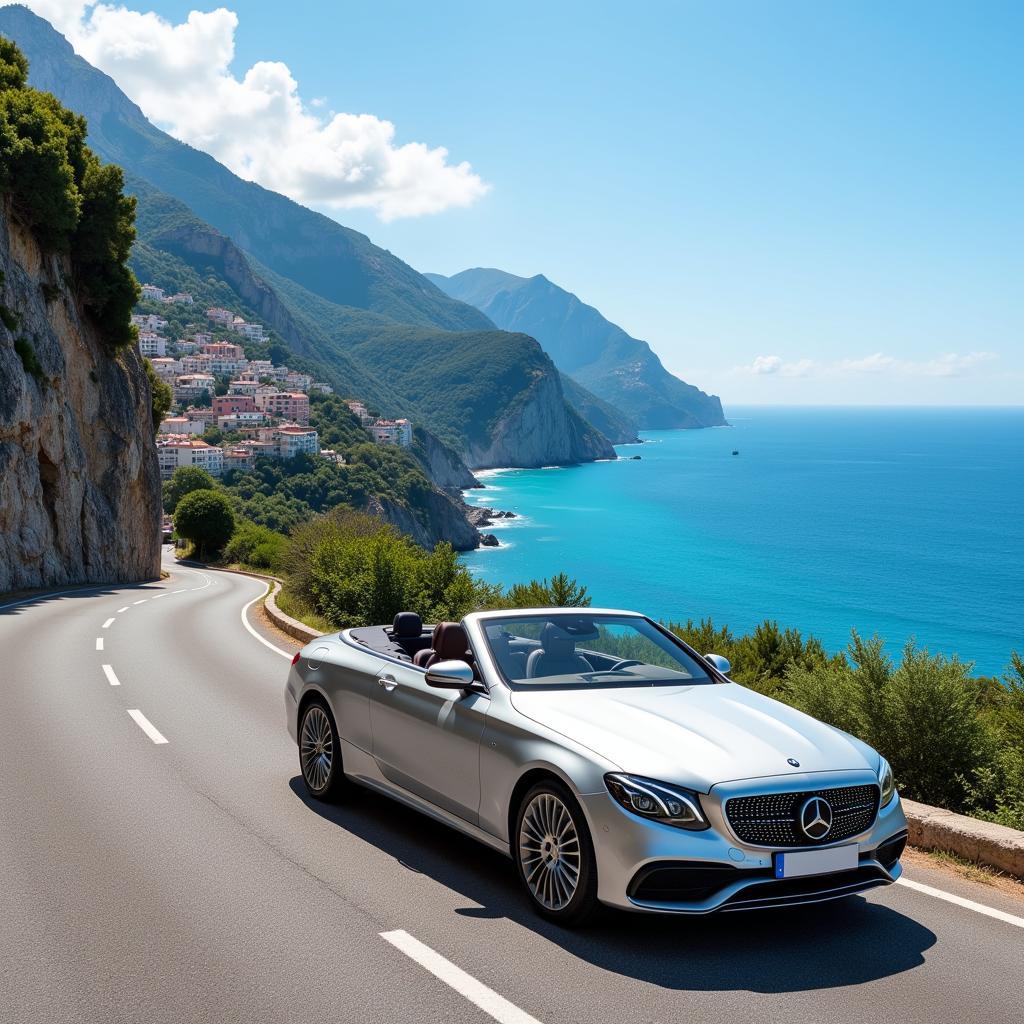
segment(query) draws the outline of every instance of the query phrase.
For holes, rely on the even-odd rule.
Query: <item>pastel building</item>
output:
[[[392,420],[380,419],[368,427],[375,441],[379,444],[390,444],[402,446],[410,446],[412,439],[412,429],[410,421],[403,419]]]
[[[265,391],[256,393],[254,397],[257,408],[266,414],[289,420],[301,425],[308,425],[310,408],[308,395],[300,392],[289,392]]]
[[[194,466],[205,470],[213,476],[218,477],[222,474],[224,465],[224,453],[221,448],[210,445],[199,439],[174,437],[164,441],[157,441],[157,449],[161,478],[165,480],[170,479],[176,469],[185,466]]]

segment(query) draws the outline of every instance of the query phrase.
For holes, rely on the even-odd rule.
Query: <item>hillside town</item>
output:
[[[134,312],[132,322],[137,327],[139,352],[149,360],[156,375],[172,389],[173,407],[159,425],[156,442],[162,479],[169,479],[180,466],[197,466],[218,477],[233,469],[252,469],[257,458],[289,459],[302,453],[344,463],[341,453],[321,448],[318,431],[310,425],[310,395],[334,393],[331,385],[268,359],[248,359],[242,342],[261,343],[268,340],[264,324],[248,322],[231,310],[215,307],[205,310],[205,323],[191,324],[180,338],[172,338],[168,319],[155,312]],[[351,398],[344,402],[376,444],[408,447],[412,442],[412,425],[408,419],[383,419],[370,412],[362,400]],[[143,302],[194,306],[193,296],[182,292],[167,294],[164,289],[148,283],[141,286]]]

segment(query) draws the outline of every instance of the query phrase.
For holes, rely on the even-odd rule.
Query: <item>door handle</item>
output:
[[[384,674],[379,676],[378,677],[378,684],[390,692],[397,686],[397,680],[392,674]]]

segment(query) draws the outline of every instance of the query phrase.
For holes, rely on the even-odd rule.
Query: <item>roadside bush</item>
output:
[[[175,513],[175,532],[193,544],[197,555],[202,561],[217,557],[231,538],[235,528],[235,520],[230,501],[225,495],[217,491],[201,489],[187,494],[178,501]]]
[[[495,590],[474,580],[447,543],[428,553],[391,527],[370,516],[347,511],[320,518],[296,531],[288,557],[293,570],[289,586],[318,613],[339,627],[387,623],[401,610],[417,611],[426,621],[456,620],[485,603]]]
[[[212,490],[216,488],[216,482],[210,474],[201,468],[193,466],[184,466],[176,469],[170,480],[164,482],[162,489],[162,496],[164,511],[169,515],[174,514],[177,506],[181,499],[186,495],[197,490]]]
[[[257,569],[263,569],[273,574],[281,572],[287,563],[288,539],[284,535],[254,523],[243,521],[237,524],[235,531],[225,548],[223,557],[226,562],[247,565]]]

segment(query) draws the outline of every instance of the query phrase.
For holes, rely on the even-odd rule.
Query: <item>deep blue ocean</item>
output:
[[[499,470],[481,475],[486,489],[465,492],[469,502],[511,510],[521,517],[493,528],[503,547],[465,554],[466,564],[487,580],[508,584],[566,571],[588,587],[595,605],[630,608],[671,621],[706,617],[744,633],[766,617],[819,637],[830,651],[844,648],[852,630],[883,636],[894,655],[911,636],[922,646],[974,662],[976,674],[1001,674],[1015,649],[1024,653],[1024,409],[870,409],[731,407],[728,428],[644,433],[644,444],[619,447],[620,461],[538,470]]]

